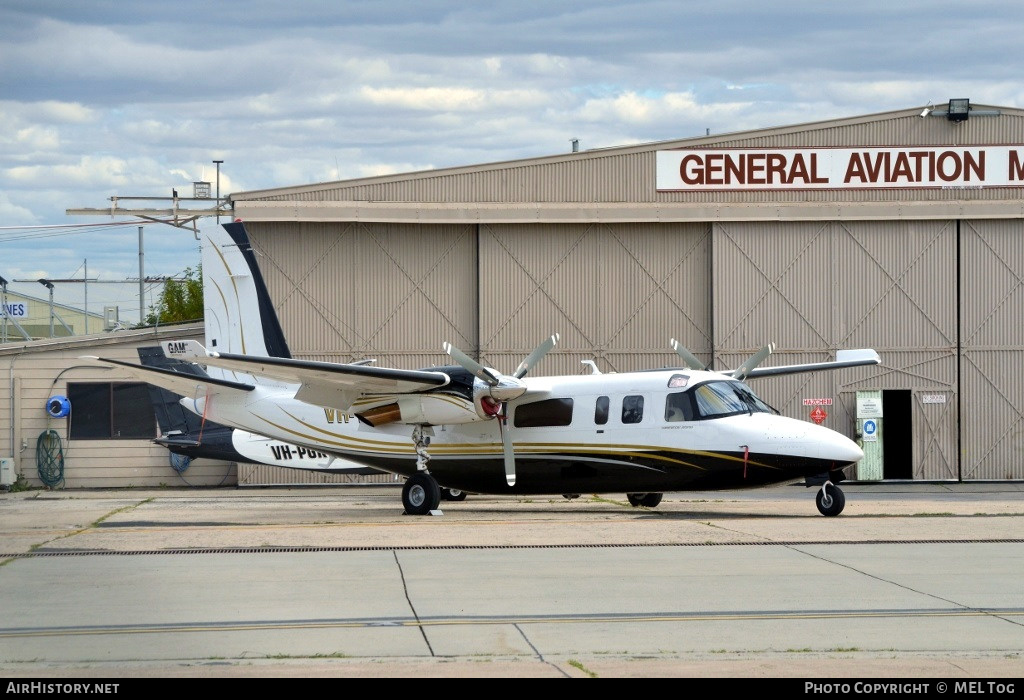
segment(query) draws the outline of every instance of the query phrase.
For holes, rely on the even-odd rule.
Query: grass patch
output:
[[[127,511],[132,510],[146,503],[152,502],[154,498],[148,498],[136,504],[126,506],[111,512],[99,518],[89,525],[91,527],[95,527],[114,515]]]
[[[579,670],[584,673],[588,676],[594,678],[598,677],[596,673],[586,668],[581,662],[574,660],[568,660],[569,665]]]

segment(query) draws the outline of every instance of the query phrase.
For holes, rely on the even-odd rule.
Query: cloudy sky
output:
[[[0,0],[0,275],[8,280],[47,278],[121,280],[139,277],[139,225],[125,218],[67,216],[68,209],[109,207],[111,197],[191,195],[193,181],[216,181],[214,160],[221,160],[220,194],[258,189],[566,153],[575,137],[587,149],[794,124],[944,102],[954,96],[989,105],[1024,107],[1020,51],[1024,4],[1011,1],[863,0],[859,2],[728,0],[483,2],[436,0],[348,0],[324,1],[210,0]],[[143,228],[142,260],[146,276],[179,275],[200,261],[193,233],[152,222]],[[139,312],[138,282],[124,285],[90,285],[91,300],[105,287],[123,289],[122,319]],[[24,291],[45,297],[46,289],[31,283]]]

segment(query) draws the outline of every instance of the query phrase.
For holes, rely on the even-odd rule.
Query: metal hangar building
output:
[[[557,331],[562,339],[534,373],[585,373],[589,359],[604,373],[679,365],[668,343],[675,338],[715,369],[733,368],[769,342],[777,345],[766,365],[831,360],[839,349],[870,347],[880,351],[881,366],[755,380],[760,394],[785,414],[814,420],[863,441],[867,456],[851,479],[1011,480],[1024,478],[1024,325],[1020,321],[1024,290],[1024,110],[950,99],[948,103],[777,128],[558,154],[546,157],[231,194],[232,215],[246,223],[294,357],[347,362],[374,356],[380,365],[416,368],[447,363],[441,343],[449,341],[500,370],[509,371],[543,339]]]
[[[451,364],[441,345],[447,341],[501,371],[510,371],[544,339],[557,331],[562,339],[532,373],[552,374],[626,371],[681,365],[669,342],[674,338],[714,369],[733,369],[770,342],[776,345],[767,365],[831,360],[840,349],[875,348],[883,359],[880,366],[752,379],[759,394],[784,414],[823,424],[862,441],[866,457],[848,477],[856,480],[1005,481],[1024,477],[1024,110],[951,99],[938,105],[760,130],[565,153],[537,158],[230,194],[230,215],[245,222],[294,357],[341,362],[375,358],[380,365],[414,368]],[[139,407],[150,404],[140,387],[120,385],[109,371],[79,361],[83,354],[137,361],[139,349],[173,337],[202,337],[200,325],[0,344],[0,426],[0,486],[16,473],[38,486],[32,467],[44,435],[62,448],[66,487],[330,483],[324,476],[282,468],[201,460],[179,479]],[[70,417],[44,410],[53,396],[91,396],[78,410],[102,410],[131,424],[71,426]],[[391,474],[358,479],[392,483]]]

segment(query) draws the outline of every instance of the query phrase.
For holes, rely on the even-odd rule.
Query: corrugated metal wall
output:
[[[292,469],[252,463],[241,463],[237,465],[238,477],[238,484],[242,486],[275,485],[303,486],[308,485],[335,485],[368,484],[381,485],[404,484],[404,478],[390,473],[382,473],[378,475],[336,474],[324,474],[312,470]]]
[[[476,226],[472,225],[346,224],[289,223],[269,225],[251,224],[247,226],[292,355],[302,359],[348,362],[374,356],[380,365],[413,368],[449,363],[441,345],[446,341],[469,346],[476,345]]]
[[[962,471],[964,479],[1024,479],[1024,327],[1024,224],[1020,221],[985,221],[960,222],[962,287],[961,292],[961,364],[963,431]]]
[[[588,371],[580,365],[582,360],[594,360],[602,372],[647,369],[680,363],[668,344],[674,336],[697,353],[710,354],[709,308],[710,272],[710,227],[705,224],[580,225],[486,225],[480,230],[481,286],[480,291],[481,353],[495,368],[511,371],[536,345],[556,331],[561,334],[561,342],[545,359],[540,371],[546,374],[574,374]]]

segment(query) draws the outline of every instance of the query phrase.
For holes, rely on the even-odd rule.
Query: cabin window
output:
[[[148,385],[144,383],[68,383],[68,399],[71,406],[69,437],[76,439],[152,439],[156,437],[156,420]]]
[[[693,413],[692,394],[688,392],[677,392],[668,395],[666,399],[665,412],[665,420],[668,422],[677,422],[693,420]]]
[[[561,398],[557,399],[549,399],[520,405],[515,408],[514,423],[515,427],[569,426],[572,422],[573,400],[568,398]]]
[[[699,412],[702,417],[720,416],[748,412],[749,408],[739,397],[728,382],[712,382],[700,386],[693,392]]]
[[[639,395],[628,395],[623,398],[622,407],[622,417],[621,419],[623,424],[636,424],[642,421],[643,415],[644,397]]]
[[[681,388],[687,386],[689,379],[689,375],[677,374],[673,374],[668,381],[668,388]]]
[[[609,397],[605,396],[599,396],[596,401],[595,410],[595,424],[600,425],[604,425],[607,423],[609,416],[609,408],[610,404]]]

